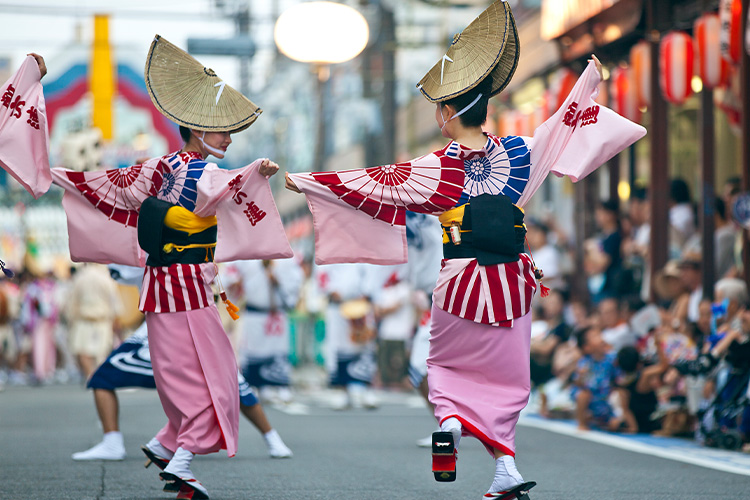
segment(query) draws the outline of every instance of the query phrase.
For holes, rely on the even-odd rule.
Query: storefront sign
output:
[[[558,37],[591,18],[618,3],[621,0],[542,0],[541,13],[542,22],[541,31],[542,38],[550,40]]]

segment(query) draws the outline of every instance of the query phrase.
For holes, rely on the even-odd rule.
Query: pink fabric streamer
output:
[[[49,137],[45,104],[42,86],[40,82],[41,76],[37,62],[32,56],[28,56],[13,76],[0,87],[0,166],[20,183],[34,198],[38,198],[48,190],[52,181],[50,174],[49,155]]]
[[[530,142],[532,169],[530,179],[518,203],[519,206],[524,206],[546,178],[550,171],[559,176],[568,175],[574,183],[587,176],[621,151],[646,135],[646,129],[594,101],[598,94],[598,85],[601,81],[593,59],[587,67],[573,88],[562,106],[555,114],[536,129]]]
[[[318,183],[310,176],[295,174],[294,181],[298,187],[306,193],[309,208],[312,214],[315,231],[315,261],[318,265],[353,262],[352,255],[357,255],[356,262],[385,265],[403,263],[407,261],[407,245],[405,225],[392,225],[372,217],[364,212],[352,208],[332,195],[328,188]]]
[[[71,259],[75,261],[124,264],[143,267],[147,256],[138,245],[136,223],[140,203],[152,192],[152,174],[161,158],[152,158],[142,165],[108,171],[88,172],[74,172],[63,169],[52,169],[53,181],[65,189],[63,204],[67,216]],[[199,182],[195,214],[202,216],[216,215],[218,224],[215,261],[222,262],[234,260],[288,258],[293,256],[267,179],[258,172],[262,159],[238,170],[223,170],[212,164],[207,165]]]

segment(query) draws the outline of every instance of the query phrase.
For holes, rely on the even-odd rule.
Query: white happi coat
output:
[[[239,261],[232,264],[239,274],[245,305],[249,308],[241,312],[241,337],[239,341],[238,354],[241,367],[245,362],[279,356],[288,356],[290,349],[290,332],[287,312],[295,307],[298,301],[303,281],[302,269],[294,259],[271,261],[271,272],[279,285],[273,287],[261,261]]]

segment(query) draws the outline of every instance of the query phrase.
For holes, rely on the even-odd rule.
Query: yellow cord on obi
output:
[[[172,243],[168,243],[163,246],[164,252],[169,253],[175,250],[179,252],[183,251],[187,249],[200,248],[204,248],[208,249],[216,247],[216,243],[196,244],[181,245],[177,245]]]
[[[188,210],[183,207],[176,206],[169,208],[165,217],[164,223],[167,227],[187,233],[191,235],[198,233],[217,225],[217,220],[215,216],[205,217],[201,217]]]
[[[168,210],[163,223],[169,228],[185,232],[191,235],[198,233],[217,225],[217,216],[201,217],[188,210],[183,207],[177,206],[173,206]],[[209,261],[209,256],[213,257],[213,250],[216,246],[216,242],[212,243],[200,244],[177,245],[170,243],[166,244],[163,248],[165,252],[169,253],[174,250],[179,252],[186,249],[197,248],[206,248],[207,254],[206,260]],[[218,270],[218,266],[214,263],[216,275],[220,290],[219,294],[226,307],[228,313],[233,320],[239,319],[239,308],[229,300],[221,282]]]
[[[458,230],[458,234],[471,231],[459,229],[463,220],[465,209],[469,204],[467,202],[466,204],[450,209],[439,215],[439,220],[443,229],[443,244],[447,244],[451,241],[451,237],[448,232],[448,230],[454,231]],[[454,240],[454,244],[460,244],[460,237],[455,236]],[[452,226],[457,226],[457,228],[452,228]],[[459,239],[455,242],[455,238]]]
[[[201,217],[186,209],[180,206],[174,206],[169,208],[164,219],[164,223],[167,227],[187,233],[191,235],[201,232],[214,226],[218,223],[215,216],[205,217]],[[217,246],[215,242],[214,243],[179,245],[168,243],[164,245],[163,249],[166,253],[170,253],[175,250],[181,252],[187,249],[199,248],[203,248],[207,249],[207,256],[206,261],[208,261],[209,251]]]

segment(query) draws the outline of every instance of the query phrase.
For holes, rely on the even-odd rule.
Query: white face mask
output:
[[[482,93],[479,93],[475,99],[468,105],[461,110],[446,121],[444,119],[441,112],[440,114],[441,120],[443,123],[441,127],[441,132],[449,122],[454,119],[458,117],[467,111],[472,107],[479,101],[482,96]]]
[[[223,150],[210,146],[206,143],[204,139],[206,131],[203,131],[203,134],[198,138],[205,150],[210,153],[219,158],[223,158],[225,153]]]

